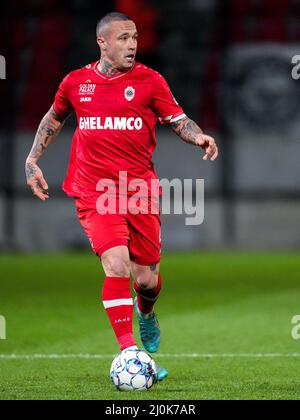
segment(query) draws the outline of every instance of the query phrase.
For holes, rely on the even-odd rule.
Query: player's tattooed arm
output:
[[[64,124],[65,120],[60,117],[54,112],[53,107],[51,108],[42,120],[38,128],[34,141],[32,148],[27,159],[28,160],[37,162],[51,143],[52,143],[57,136],[61,130]]]
[[[199,141],[201,139],[203,132],[199,126],[192,120],[187,117],[185,117],[180,120],[170,124],[173,131],[187,143],[189,144],[198,145],[200,146]]]
[[[205,152],[204,160],[210,160],[214,161],[218,156],[218,148],[215,141],[211,136],[205,135],[201,129],[194,121],[187,117],[185,117],[180,120],[173,123],[171,123],[171,127],[174,132],[185,142],[202,148]]]
[[[61,130],[68,115],[64,119],[58,116],[51,106],[51,108],[42,120],[38,128],[32,148],[26,160],[25,166],[25,170],[27,181],[27,185],[31,188],[34,195],[44,201],[48,198],[48,186],[44,178],[41,170],[37,164],[38,161],[48,147],[55,139]]]

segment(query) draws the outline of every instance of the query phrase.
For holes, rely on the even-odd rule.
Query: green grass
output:
[[[170,371],[170,377],[146,393],[119,393],[110,385],[109,374],[111,358],[93,359],[9,360],[0,358],[0,399],[151,399],[181,400],[189,399],[300,399],[300,358],[283,356],[264,358],[247,357],[242,353],[279,353],[283,354],[300,353],[300,342],[291,339],[291,319],[296,314],[300,314],[300,257],[296,254],[174,253],[163,256],[161,270],[164,281],[163,291],[157,307],[163,335],[163,340],[160,353],[219,354],[218,358],[165,358],[157,356],[157,360]],[[103,272],[97,259],[91,255],[77,255],[23,256],[0,256],[0,314],[5,316],[7,321],[7,340],[0,342],[0,354],[77,354],[82,353],[112,355],[119,350],[100,301]],[[221,357],[225,353],[234,353],[235,357]]]

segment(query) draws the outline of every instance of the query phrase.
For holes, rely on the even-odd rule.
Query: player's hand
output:
[[[48,187],[47,183],[44,178],[43,174],[41,170],[35,162],[28,160],[27,159],[25,166],[26,175],[27,179],[27,184],[31,189],[33,194],[40,199],[40,200],[45,201],[49,198]]]
[[[202,134],[200,140],[199,144],[202,149],[204,149],[205,153],[203,160],[209,160],[214,161],[217,159],[218,155],[218,148],[214,138],[204,134]]]

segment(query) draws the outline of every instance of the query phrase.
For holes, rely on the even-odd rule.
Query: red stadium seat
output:
[[[260,41],[265,42],[276,42],[283,43],[288,41],[288,30],[286,22],[282,19],[278,18],[265,18],[260,20],[259,25],[260,23],[259,37]]]
[[[291,13],[294,2],[294,0],[261,0],[258,6],[258,12],[263,15],[266,16],[277,16],[284,17]]]
[[[128,15],[132,17],[136,23],[138,28],[142,28],[143,32],[143,36],[139,40],[139,51],[143,53],[150,53],[155,51],[158,41],[158,19],[159,15],[156,9],[152,7],[150,3],[146,0],[116,0],[116,7],[119,11]]]
[[[247,14],[251,11],[252,5],[252,0],[230,0],[230,7],[233,14],[239,14],[243,15]]]
[[[69,17],[62,15],[51,16],[43,18],[39,21],[39,26],[32,44],[32,59],[31,66],[22,103],[22,116],[19,124],[22,129],[35,129],[40,119],[53,101],[53,96],[65,72],[65,53],[69,40]],[[36,106],[37,98],[43,98],[43,108]],[[47,47],[45,50],[45,39],[47,39]]]
[[[247,40],[246,32],[245,30],[244,19],[239,18],[235,19],[234,18],[231,20],[230,29],[230,41],[236,43],[246,42]]]

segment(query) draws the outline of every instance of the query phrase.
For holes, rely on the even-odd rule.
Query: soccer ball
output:
[[[140,391],[149,389],[156,383],[156,366],[154,360],[145,352],[141,350],[129,349],[130,350],[125,350],[115,358],[111,365],[110,376],[112,384],[120,391]]]

